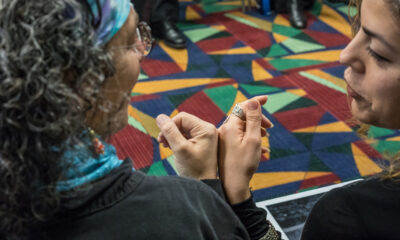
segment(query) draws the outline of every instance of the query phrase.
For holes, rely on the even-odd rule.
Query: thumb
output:
[[[259,105],[258,101],[252,100],[250,100],[246,106],[246,130],[244,138],[261,139],[261,130],[260,132],[262,116]]]
[[[186,139],[179,130],[174,121],[164,114],[160,114],[156,119],[156,122],[161,131],[162,135],[164,136],[172,150],[175,152],[179,146],[187,141]]]

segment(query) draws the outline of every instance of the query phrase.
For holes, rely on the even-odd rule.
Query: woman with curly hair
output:
[[[354,22],[354,38],[341,54],[340,61],[348,67],[344,74],[347,86],[350,108],[354,117],[362,123],[387,128],[400,129],[400,113],[399,109],[400,93],[400,0],[358,0],[353,2],[358,8],[358,14]],[[382,174],[330,191],[320,199],[314,207],[308,219],[304,229],[302,239],[339,239],[343,240],[350,239],[399,239],[399,232],[397,228],[400,224],[400,161],[397,157]]]
[[[266,97],[259,97],[240,104],[236,115],[232,115],[221,130],[230,139],[222,139],[218,151],[218,132],[214,126],[188,114],[182,113],[171,119],[165,115],[160,115],[156,121],[162,132],[159,140],[174,151],[176,164],[179,174],[185,177],[151,177],[133,169],[130,159],[118,160],[114,147],[103,141],[127,124],[130,93],[138,78],[140,69],[139,64],[151,49],[151,35],[148,26],[138,22],[137,15],[128,0],[0,0],[0,239],[261,239],[279,239],[278,235],[265,219],[266,213],[254,205],[248,185],[261,156],[261,137],[270,123],[261,113],[260,104],[266,103]],[[219,155],[220,180],[217,180],[217,151]]]

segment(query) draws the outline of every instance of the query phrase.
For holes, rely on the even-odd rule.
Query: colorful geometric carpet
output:
[[[258,169],[251,182],[256,200],[263,200],[329,184],[336,183],[374,174],[380,172],[381,151],[398,151],[399,132],[385,129],[372,128],[371,133],[378,138],[372,142],[360,139],[354,131],[357,127],[350,124],[351,115],[348,109],[343,72],[345,67],[338,63],[339,53],[351,38],[351,29],[347,19],[348,8],[343,4],[333,4],[316,2],[312,10],[307,13],[308,29],[300,30],[290,27],[287,15],[262,15],[257,11],[241,12],[240,1],[223,1],[207,0],[200,3],[185,0],[180,2],[182,22],[178,25],[188,38],[187,50],[174,50],[161,43],[155,46],[152,52],[142,64],[142,74],[132,93],[132,101],[129,112],[129,125],[111,140],[116,147],[120,158],[130,157],[134,162],[135,168],[154,175],[176,175],[172,161],[172,152],[159,144],[156,139],[159,132],[155,122],[156,116],[162,112],[172,117],[181,111],[191,113],[218,126],[222,123],[235,104],[257,95],[266,94],[270,97],[262,112],[274,123],[275,127],[269,131],[271,137],[263,140],[263,145],[271,148],[271,153],[264,154]]]

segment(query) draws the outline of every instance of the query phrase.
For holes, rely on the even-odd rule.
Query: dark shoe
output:
[[[181,49],[186,47],[186,39],[182,32],[177,28],[175,24],[169,21],[162,21],[164,22],[159,22],[152,24],[152,31],[154,36],[159,39],[164,40],[165,44],[173,48]]]
[[[288,0],[287,3],[287,9],[291,25],[296,28],[303,29],[301,28],[306,28],[307,24],[307,19],[303,10],[302,10],[298,0]]]

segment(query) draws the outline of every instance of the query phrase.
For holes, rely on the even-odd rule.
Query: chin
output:
[[[367,114],[358,113],[354,113],[353,111],[353,115],[360,123],[365,124],[371,125],[382,128],[393,129],[400,129],[400,121],[396,121],[392,120],[395,118],[383,118],[381,117],[379,118],[375,116],[380,116],[379,114],[365,113]]]
[[[372,112],[371,105],[366,103],[367,102],[361,102],[361,103],[355,100],[351,101],[351,112],[354,118],[358,121],[363,124],[373,125],[377,125],[379,123],[378,122],[375,116],[377,115]]]
[[[375,124],[373,124],[373,125],[384,128],[391,129],[395,130],[400,129],[400,122],[398,121],[393,121],[393,119],[389,119],[392,121],[382,121]]]
[[[352,113],[355,119],[361,123],[364,124],[379,126],[380,125],[378,119],[377,119],[374,117],[375,115],[368,111],[361,111],[353,110]]]

